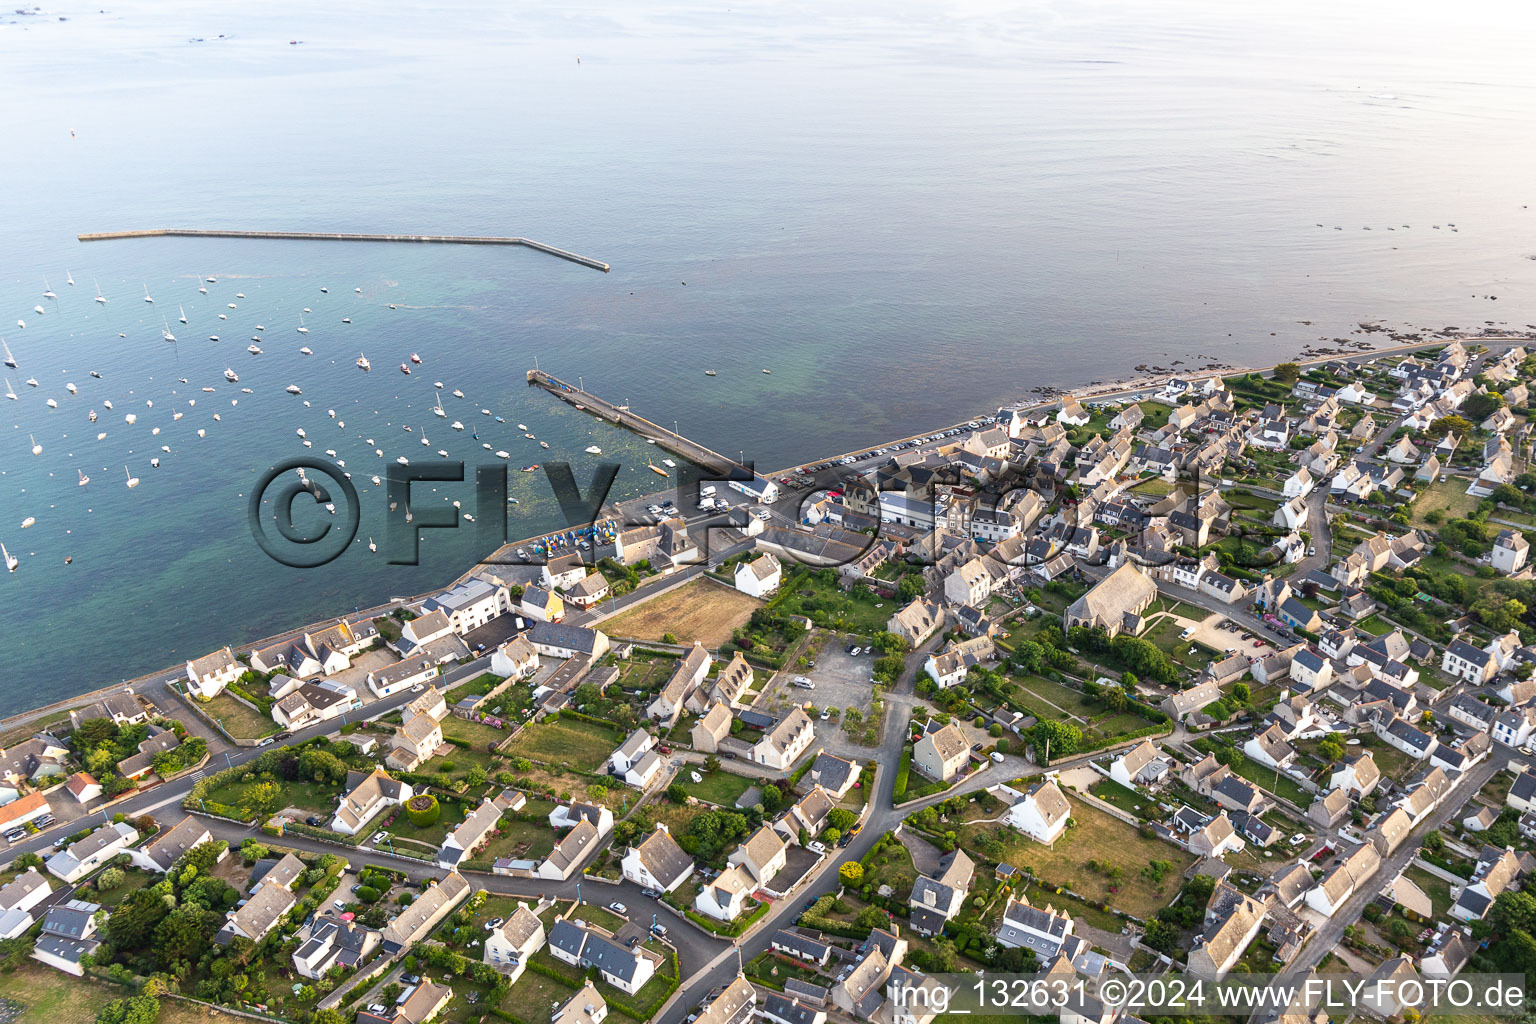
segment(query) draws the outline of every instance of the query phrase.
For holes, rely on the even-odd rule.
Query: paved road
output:
[[[107,822],[112,814],[123,813],[133,816],[149,813],[161,818],[173,816],[177,821],[181,816],[180,804],[200,777],[245,763],[267,748],[231,748],[221,743],[222,750],[210,759],[205,769],[118,802],[95,809],[68,822],[62,822],[19,843],[7,845],[0,855],[0,867],[25,852],[49,853],[55,840],[80,830],[98,816]],[[344,716],[283,737],[277,742],[282,745],[297,745],[335,732],[347,721],[356,721],[385,715],[409,702],[416,695],[409,690],[371,703]],[[452,669],[442,677],[442,685],[450,686],[488,670],[490,659],[486,657]],[[155,701],[162,712],[183,721],[199,721],[178,699],[168,694],[165,701]],[[56,795],[54,799],[65,800],[68,796]]]

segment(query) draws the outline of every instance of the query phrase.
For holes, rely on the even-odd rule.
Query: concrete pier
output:
[[[738,463],[674,431],[669,431],[651,421],[579,388],[575,385],[534,368],[526,373],[529,385],[543,388],[556,397],[593,415],[623,427],[649,440],[677,455],[725,478]]]
[[[393,242],[471,245],[520,246],[537,250],[583,266],[609,273],[609,264],[523,237],[386,234],[189,229],[149,229],[78,234],[77,239],[82,242],[158,237],[191,237],[312,241]]]

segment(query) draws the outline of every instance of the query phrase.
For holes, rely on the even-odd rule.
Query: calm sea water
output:
[[[480,441],[512,452],[513,538],[557,525],[542,477],[515,468],[561,455],[586,472],[592,442],[624,461],[623,493],[653,489],[646,448],[523,385],[533,361],[716,447],[774,466],[945,423],[1027,396],[1031,388],[1125,377],[1139,364],[1266,362],[1366,321],[1416,328],[1536,320],[1530,128],[1536,120],[1529,9],[1463,4],[1454,20],[1393,5],[1300,4],[1263,12],[1232,4],[862,5],[580,5],[543,13],[475,5],[395,12],[361,4],[322,13],[288,2],[239,7],[132,2],[105,10],[66,6],[0,22],[1,331],[21,365],[6,372],[20,400],[0,402],[0,539],[23,563],[0,583],[0,713],[22,709],[319,617],[439,585],[480,556],[469,532],[427,534],[420,567],[391,567],[364,545],[381,534],[384,498],[366,479],[395,458],[493,460]],[[276,459],[333,448],[362,490],[363,525],[352,551],[322,570],[285,570],[258,551],[245,526],[249,486]],[[522,250],[160,239],[80,245],[76,232],[161,226],[526,235],[612,263],[607,275]],[[520,421],[552,446],[544,453],[512,427]],[[409,378],[395,368],[414,351],[424,362]],[[468,488],[445,488],[427,500],[469,499]],[[438,379],[449,418],[432,416]]]

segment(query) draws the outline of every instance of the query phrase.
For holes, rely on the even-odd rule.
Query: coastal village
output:
[[[930,992],[952,973],[1036,974],[1084,986],[1061,1024],[1137,1024],[1096,995],[1113,972],[1216,980],[1234,973],[1421,979],[1536,970],[1536,757],[1536,578],[1528,556],[1536,525],[1531,404],[1536,358],[1517,343],[1484,338],[1223,377],[1175,378],[1113,397],[1072,395],[775,475],[711,486],[599,531],[539,565],[484,564],[445,591],[190,659],[169,691],[121,686],[18,725],[0,738],[0,967],[42,986],[84,986],[97,1004],[138,1000],[308,1024],[600,1024],[931,1023],[941,1005],[895,1005],[891,985]],[[1344,1019],[1299,1003],[1260,1015],[1289,1024]],[[1360,1019],[1418,1021],[1416,1010],[1358,1005]]]

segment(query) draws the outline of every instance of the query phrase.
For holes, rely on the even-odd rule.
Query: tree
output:
[[[485,784],[488,776],[486,770],[483,766],[476,764],[471,767],[465,774],[465,781],[466,785],[472,788],[476,788]]]
[[[1081,744],[1082,736],[1081,730],[1069,723],[1041,720],[1031,729],[1030,734],[1036,750],[1036,758],[1043,764],[1047,764],[1050,760],[1067,756],[1077,752]]]
[[[886,655],[876,660],[872,669],[874,678],[883,683],[892,683],[898,679],[905,666],[903,658],[897,655]]]
[[[1440,418],[1432,422],[1426,430],[1426,434],[1431,437],[1438,438],[1448,433],[1463,435],[1474,428],[1474,424],[1464,417],[1457,415],[1453,415]]]
[[[436,797],[430,794],[418,794],[410,799],[406,804],[406,812],[408,820],[419,828],[429,827],[437,822],[441,814],[441,808]]]
[[[782,806],[783,794],[779,787],[773,784],[765,784],[762,789],[761,803],[766,814],[775,814]]]
[[[685,788],[679,783],[673,783],[668,788],[666,792],[667,797],[672,803],[680,805],[687,803],[688,798],[688,794]]]
[[[376,903],[380,899],[381,895],[378,889],[368,885],[363,885],[358,888],[356,895],[359,901],[368,904]]]
[[[196,963],[209,948],[209,937],[219,919],[215,913],[195,905],[186,905],[170,912],[155,928],[153,953],[158,963],[166,966],[178,962]],[[212,880],[222,885],[220,880]]]
[[[908,603],[922,595],[924,591],[923,579],[920,574],[912,574],[904,575],[898,584],[897,591],[898,599],[904,604]]]
[[[722,763],[719,757],[711,752],[706,758],[704,765],[705,772],[710,773],[719,771]]]
[[[1299,378],[1301,371],[1300,365],[1295,362],[1285,362],[1276,365],[1272,372],[1274,380],[1287,384],[1294,384]]]
[[[136,995],[114,1000],[102,1007],[96,1018],[97,1024],[156,1024],[161,1014],[161,1005],[159,1000],[151,996]]]
[[[1345,745],[1338,736],[1331,734],[1320,740],[1318,751],[1325,761],[1332,763],[1339,761],[1344,755]]]
[[[255,838],[247,838],[241,844],[240,851],[242,858],[249,864],[267,858],[270,854],[270,849]]]
[[[828,846],[834,845],[842,838],[842,834],[841,830],[834,828],[828,828],[823,831],[822,838]]]
[[[608,789],[606,785],[599,783],[592,783],[587,788],[587,792],[589,797],[592,801],[600,803],[608,796]]]
[[[851,888],[860,886],[864,875],[863,865],[855,861],[849,861],[839,867],[839,877],[843,884]]]
[[[1492,392],[1474,392],[1466,398],[1460,408],[1466,419],[1475,422],[1482,421],[1505,404],[1502,396]]]
[[[105,928],[108,937],[116,948],[138,949],[148,941],[154,929],[169,913],[169,908],[161,895],[151,889],[139,889],[129,894],[108,919]]]
[[[905,636],[888,631],[880,631],[875,634],[872,645],[883,654],[903,653],[909,649],[909,644]]]

